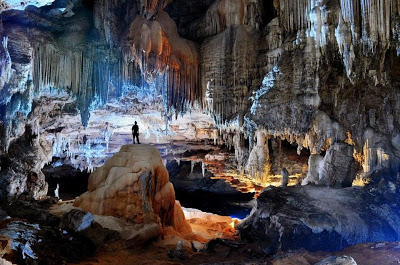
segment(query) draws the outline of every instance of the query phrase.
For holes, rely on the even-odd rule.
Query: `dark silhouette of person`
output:
[[[136,136],[137,143],[140,144],[139,137],[139,125],[138,127],[136,120],[135,123],[132,127],[133,143],[134,145],[135,143],[135,138]]]

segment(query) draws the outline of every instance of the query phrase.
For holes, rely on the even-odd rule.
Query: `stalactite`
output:
[[[374,53],[378,44],[384,49],[388,48],[390,37],[390,30],[391,8],[392,4],[390,0],[361,0],[361,16],[362,20],[361,24],[362,40],[364,47],[364,53],[368,54],[370,53]]]
[[[99,47],[90,47],[84,51],[80,51],[74,52],[67,50],[63,53],[51,44],[38,44],[34,51],[33,80],[36,91],[46,88],[54,88],[63,89],[71,92],[77,96],[77,106],[81,113],[82,123],[86,128],[90,117],[90,112],[98,106],[105,104],[108,98],[110,75],[110,62],[98,57],[98,53]]]
[[[315,6],[314,0],[280,0],[279,6],[280,8],[280,14],[281,24],[286,31],[291,33],[306,28],[309,22],[309,13],[311,9]]]
[[[202,59],[202,89],[206,97],[204,101],[205,108],[215,117],[217,124],[222,125],[234,115],[247,109],[249,93],[257,87],[257,83],[251,81],[256,79],[257,73],[257,54],[256,41],[259,35],[254,31],[248,32],[244,26],[230,27],[222,33],[214,37],[202,45],[201,49]]]
[[[125,52],[124,57],[129,58],[128,61],[133,61],[138,64],[145,79],[149,83],[154,83],[158,75],[165,75],[164,81],[168,83],[166,94],[164,97],[167,100],[166,105],[169,109],[165,110],[165,113],[170,113],[173,108],[176,116],[180,112],[185,112],[188,107],[193,105],[196,100],[201,102],[202,96],[202,92],[199,85],[199,59],[198,50],[194,44],[187,40],[183,39],[178,35],[176,26],[169,16],[164,11],[159,11],[158,15],[156,20],[147,20],[142,17],[137,17],[130,27],[130,50]]]

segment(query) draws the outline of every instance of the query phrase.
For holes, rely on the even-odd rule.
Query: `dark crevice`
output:
[[[274,6],[273,1],[274,0],[263,0],[263,10],[264,10],[262,19],[263,21],[263,27],[267,25],[273,19],[276,17],[277,17],[277,12]]]

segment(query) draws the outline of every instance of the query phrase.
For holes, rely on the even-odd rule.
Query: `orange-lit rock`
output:
[[[205,212],[195,209],[188,208],[184,208],[183,210],[187,221],[189,222],[195,234],[207,240],[218,238],[235,239],[236,233],[235,226],[239,224],[240,220],[236,218],[232,218],[228,216],[222,216]]]
[[[158,150],[152,146],[146,145],[126,145],[121,147],[120,151],[111,158],[101,167],[96,170],[89,176],[88,191],[75,200],[74,205],[92,213],[98,215],[105,215],[119,217],[138,224],[149,223],[158,223],[163,228],[167,226],[171,226],[178,232],[187,233],[191,232],[190,225],[186,222],[179,203],[175,202],[175,192],[173,186],[169,181],[169,177],[168,172],[163,164]]]
[[[225,0],[219,0],[217,8],[220,21],[220,22],[223,28],[229,27],[232,25],[240,25],[244,24],[244,20],[245,6],[244,0],[235,1]]]
[[[168,106],[181,110],[185,108],[187,102],[194,103],[195,100],[201,98],[202,92],[200,88],[199,81],[200,76],[199,71],[199,52],[197,46],[192,42],[182,38],[178,35],[178,31],[174,22],[165,11],[159,11],[154,19],[150,20],[144,15],[136,17],[130,26],[128,37],[129,41],[129,51],[125,51],[125,57],[127,61],[134,61],[139,67],[146,81],[150,83],[154,82],[157,77],[164,76],[163,81],[167,86]]]

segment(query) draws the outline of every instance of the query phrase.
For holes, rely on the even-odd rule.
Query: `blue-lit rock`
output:
[[[260,244],[266,253],[274,253],[279,250],[285,251],[303,248],[312,251],[320,250],[333,251],[340,250],[348,246],[367,242],[396,241],[400,240],[400,229],[398,225],[400,221],[399,208],[398,185],[399,179],[395,172],[386,173],[380,172],[377,176],[381,175],[385,176],[386,180],[377,178],[375,183],[362,188],[355,187],[340,189],[311,186],[279,188],[266,188],[257,199],[257,204],[250,215],[238,227],[242,239]]]

